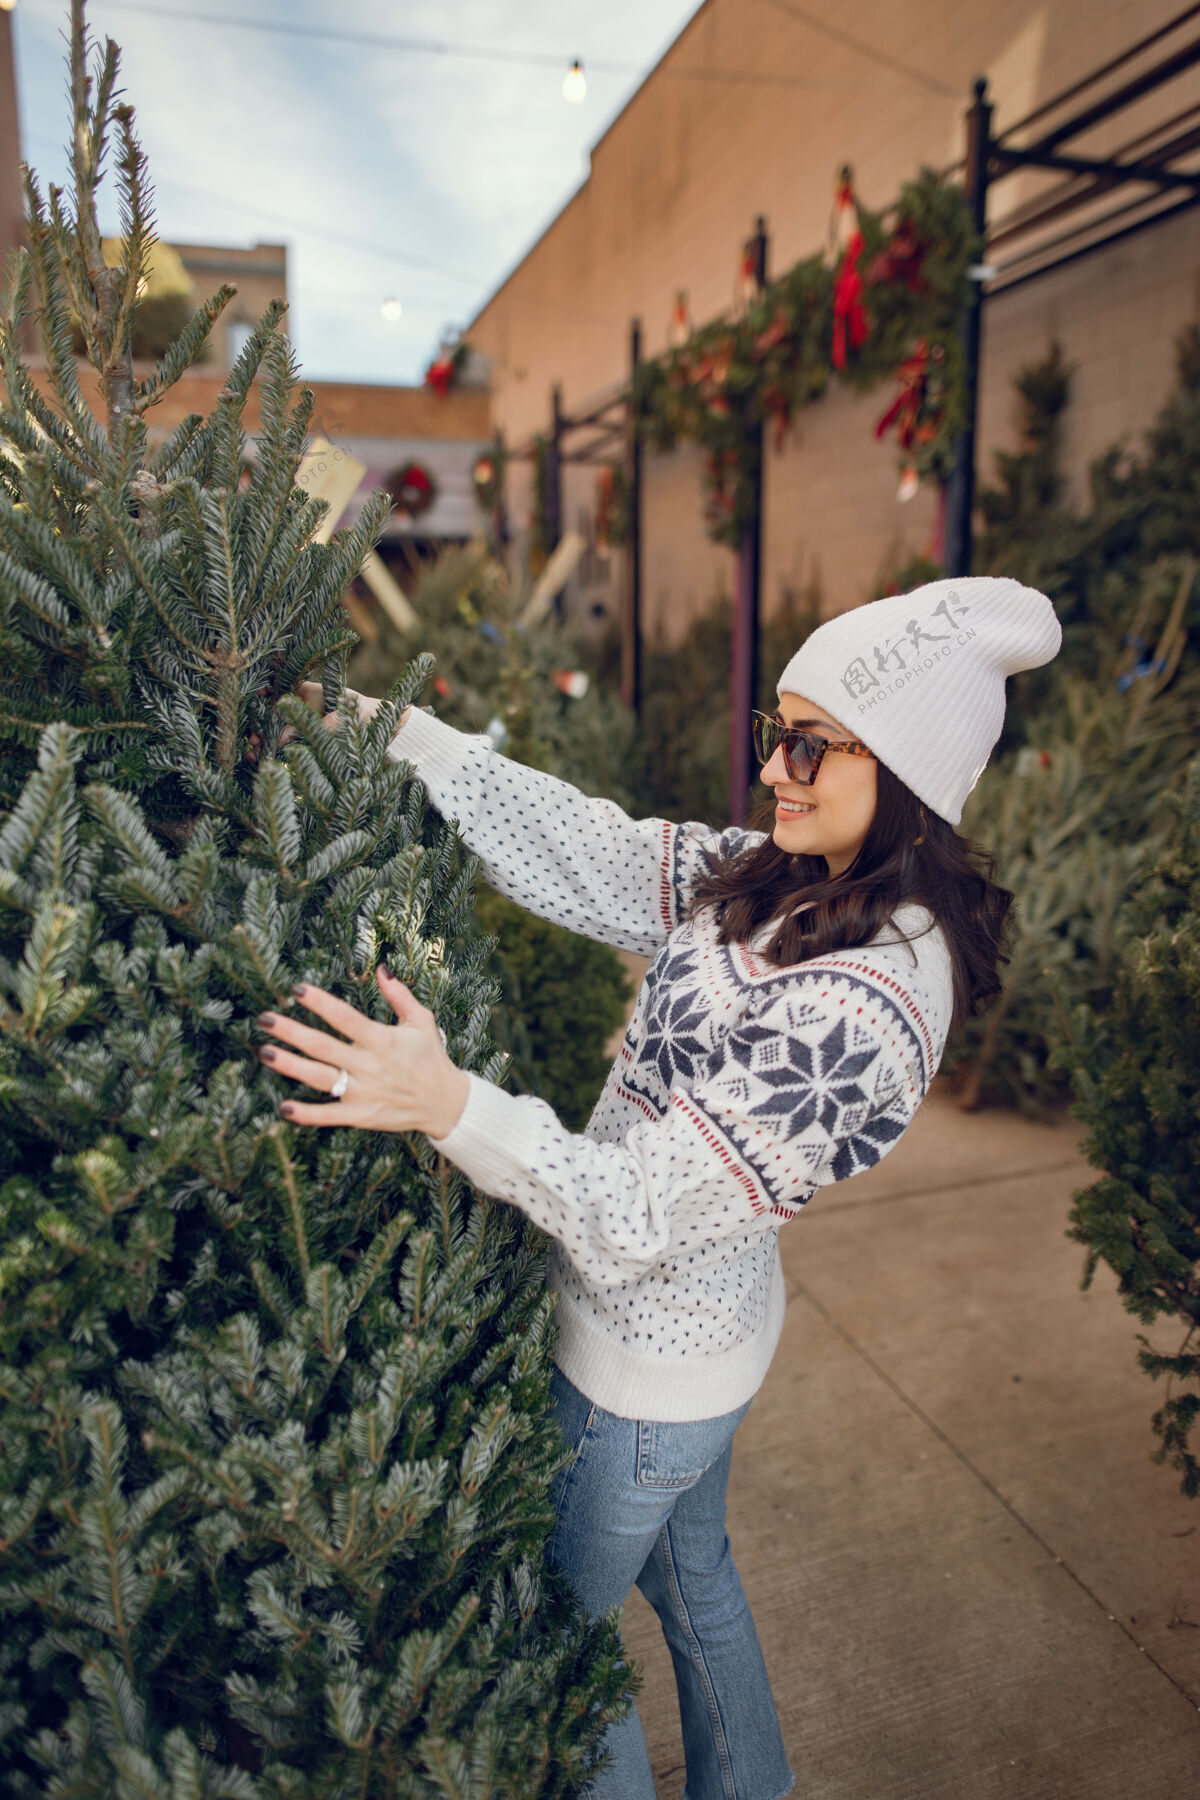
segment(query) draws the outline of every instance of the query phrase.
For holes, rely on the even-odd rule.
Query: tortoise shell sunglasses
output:
[[[874,753],[859,740],[840,741],[824,739],[798,727],[789,727],[778,718],[755,711],[752,716],[753,737],[756,753],[764,766],[769,762],[776,748],[782,745],[785,765],[789,779],[801,785],[813,785],[826,752],[844,753],[874,759]]]

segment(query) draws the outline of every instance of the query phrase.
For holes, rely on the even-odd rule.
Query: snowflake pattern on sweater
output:
[[[626,1417],[707,1417],[744,1403],[761,1382],[783,1319],[777,1233],[819,1187],[871,1167],[902,1137],[937,1067],[950,1011],[950,961],[942,934],[919,908],[903,909],[877,942],[782,970],[762,959],[761,944],[720,945],[712,910],[687,916],[700,873],[759,838],[743,831],[630,819],[611,803],[587,799],[562,781],[503,759],[489,745],[416,712],[393,742],[393,756],[412,763],[440,811],[455,819],[494,886],[540,915],[611,944],[653,955],[619,1054],[584,1134],[570,1134],[543,1101],[504,1093],[472,1075],[466,1112],[440,1148],[483,1191],[518,1205],[553,1238],[549,1277],[559,1296],[557,1362],[590,1399]]]

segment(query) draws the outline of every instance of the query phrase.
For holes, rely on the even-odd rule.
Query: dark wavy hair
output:
[[[1000,968],[1007,958],[1013,895],[995,882],[993,857],[960,836],[949,823],[923,808],[915,794],[880,761],[875,813],[857,857],[840,877],[830,878],[825,858],[789,854],[770,837],[771,816],[765,804],[754,823],[768,830],[766,840],[716,864],[694,889],[691,914],[712,906],[718,913],[720,942],[744,942],[766,923],[778,919],[778,927],[764,953],[768,960],[782,967],[870,942],[905,903],[924,906],[945,934],[953,971],[952,1033],[985,1008],[1001,990]]]

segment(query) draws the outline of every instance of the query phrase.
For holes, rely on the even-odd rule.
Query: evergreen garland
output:
[[[550,1483],[564,1456],[549,1415],[549,1312],[539,1238],[508,1208],[482,1201],[422,1137],[293,1129],[278,1117],[281,1082],[257,1061],[256,1012],[289,1008],[293,981],[314,981],[385,1019],[372,971],[381,957],[435,1010],[459,1064],[494,1078],[502,1066],[485,1035],[494,988],[470,914],[474,865],[386,747],[402,708],[429,676],[428,660],[413,663],[369,726],[350,716],[333,732],[289,693],[304,674],[320,671],[331,706],[341,698],[348,642],[339,600],[380,526],[385,497],[327,546],[310,542],[323,510],[294,485],[312,402],[300,392],[275,307],[260,322],[212,412],[152,444],[143,414],[201,351],[228,289],[201,309],[150,376],[135,382],[128,351],[153,221],[130,108],[117,104],[117,49],[109,42],[90,67],[82,0],[72,0],[73,204],[27,177],[30,252],[20,258],[0,318],[0,730],[6,740],[0,805],[0,1787],[6,1795],[325,1800],[576,1795],[591,1777],[602,1731],[630,1686],[612,1627],[590,1627],[543,1559]],[[120,265],[105,268],[96,224],[95,185],[113,132],[125,232]],[[40,399],[20,353],[20,318],[35,298],[55,400]],[[104,388],[103,423],[82,402],[70,337],[73,313]],[[257,380],[262,426],[245,485],[245,403]]]
[[[595,514],[595,539],[598,550],[610,550],[623,547],[628,541],[631,525],[631,497],[629,480],[623,463],[614,463],[603,466],[597,478]]]
[[[902,438],[902,462],[923,477],[946,480],[963,420],[964,369],[958,335],[979,243],[958,185],[926,169],[900,191],[890,232],[882,216],[858,211],[863,248],[857,269],[866,316],[866,337],[851,336],[843,367],[834,366],[836,272],[820,254],[805,258],[751,299],[739,320],[718,319],[693,334],[686,343],[640,365],[633,392],[639,428],[652,448],[666,450],[682,442],[696,443],[705,453],[706,524],[713,539],[735,547],[753,506],[759,450],[757,424],[772,425],[778,442],[797,413],[823,393],[834,375],[861,393],[897,377],[907,386],[909,412]]]

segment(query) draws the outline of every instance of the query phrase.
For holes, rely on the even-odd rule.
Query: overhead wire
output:
[[[451,278],[476,287],[482,284],[484,277],[367,239],[327,229],[306,219],[280,212],[272,206],[257,206],[230,195],[181,183],[168,176],[155,178],[155,187],[209,202],[259,218],[268,217],[305,235],[326,242],[337,243],[388,262],[402,264]],[[28,141],[44,150],[61,151],[61,146],[50,144],[49,140],[31,135]]]
[[[227,29],[324,41],[338,44],[450,58],[454,57],[563,71],[574,59],[563,54],[505,47],[454,43],[449,41],[360,31],[338,27],[314,25],[294,20],[265,20],[186,7],[168,9],[145,0],[105,0],[105,6],[174,22],[183,21],[215,25]],[[770,72],[704,68],[661,64],[655,73],[676,78],[738,84],[809,89],[820,88],[822,84],[803,77]],[[586,71],[639,77],[645,74],[645,65],[602,58],[586,58]]]
[[[477,288],[484,286],[484,278],[347,234],[326,230],[309,219],[303,220],[268,207],[255,206],[214,190],[198,189],[166,177],[155,180],[155,187],[207,201],[260,219],[267,217],[319,241],[339,243],[386,261],[405,264],[456,279]],[[607,326],[624,323],[623,317],[572,307],[572,316],[583,321]],[[546,298],[530,296],[518,302],[527,307],[554,311],[561,309],[561,303]],[[405,311],[417,312],[424,306],[435,311],[442,303],[409,298],[404,301]],[[22,133],[29,143],[42,149],[60,152],[62,147],[36,135]],[[303,293],[333,298],[333,290],[316,290],[303,283]],[[377,305],[379,299],[372,299],[368,304]]]
[[[960,89],[886,52],[831,23],[828,19],[810,11],[791,0],[763,0],[764,4],[838,43],[944,97],[961,99]]]

